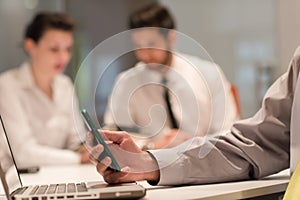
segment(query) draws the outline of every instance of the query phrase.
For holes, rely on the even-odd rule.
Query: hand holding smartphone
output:
[[[101,160],[105,157],[107,156],[111,158],[112,162],[110,167],[115,170],[118,171],[122,170],[121,169],[119,165],[109,149],[106,143],[99,133],[90,116],[87,111],[87,110],[84,109],[80,111],[88,128],[92,133],[94,137],[98,144],[99,144],[103,145],[104,149],[104,150],[101,155],[100,155],[98,159]]]

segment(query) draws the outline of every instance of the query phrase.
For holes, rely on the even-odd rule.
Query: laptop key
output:
[[[41,185],[37,191],[36,195],[37,194],[45,194],[48,187],[48,185]]]
[[[56,192],[57,184],[50,184],[49,188],[48,186],[48,191],[45,193],[50,194],[54,194]]]
[[[17,194],[23,194],[28,188],[29,187],[25,187],[17,189],[14,193]]]
[[[66,184],[58,184],[57,193],[61,194],[62,193],[66,193]]]
[[[86,184],[84,183],[82,183],[78,184],[80,183],[76,184],[77,190],[79,192],[86,192],[87,190]]]
[[[72,193],[76,192],[75,184],[73,183],[68,183],[67,186],[67,191],[68,193]]]
[[[30,193],[29,195],[34,195],[38,189],[40,187],[38,186],[34,186],[34,187]]]

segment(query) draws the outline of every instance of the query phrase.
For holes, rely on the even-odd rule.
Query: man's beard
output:
[[[164,73],[167,71],[168,71],[169,68],[171,64],[172,58],[172,53],[169,49],[169,47],[166,51],[166,55],[164,60],[160,63],[154,64],[155,65],[148,68],[159,72]]]

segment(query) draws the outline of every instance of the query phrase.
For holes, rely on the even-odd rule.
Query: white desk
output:
[[[257,180],[234,182],[229,183],[211,184],[191,186],[171,187],[151,186],[145,181],[139,183],[147,188],[147,195],[142,199],[194,199],[217,200],[242,199],[247,198],[261,196],[285,191],[289,180],[289,170],[286,170],[278,174],[273,175],[262,180]],[[83,182],[104,180],[96,171],[95,167],[91,165],[70,165],[68,166],[52,166],[42,167],[37,174],[23,174],[22,179],[25,185],[34,184],[56,183],[63,182]]]

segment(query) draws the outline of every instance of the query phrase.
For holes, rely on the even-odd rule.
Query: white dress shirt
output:
[[[265,96],[260,110],[251,118],[236,122],[230,132],[223,136],[206,140],[200,137],[196,137],[174,148],[150,151],[158,163],[160,171],[160,179],[158,184],[167,185],[194,184],[230,181],[259,178],[278,172],[289,167],[293,170],[300,157],[299,147],[300,145],[300,127],[299,123],[300,117],[300,83],[299,79],[300,63],[300,46],[292,59],[288,72],[283,75],[270,87]]]
[[[238,119],[237,111],[233,97],[230,91],[230,84],[225,77],[217,65],[190,55],[180,54],[174,54],[171,66],[165,76],[167,80],[167,86],[170,91],[170,99],[172,110],[180,130],[191,135],[202,135],[211,134],[224,130],[228,130],[234,121]],[[164,97],[164,87],[161,86],[162,74],[150,68],[140,61],[132,68],[120,74],[117,79],[110,98],[109,104],[104,119],[106,125],[115,125],[129,131],[132,130],[151,136],[161,135],[161,133],[166,133],[172,129],[171,123],[167,114],[166,103]]]
[[[74,94],[74,89],[71,80],[66,76],[62,74],[55,77],[52,87],[53,91],[53,98],[52,100],[35,85],[32,73],[28,63],[24,63],[21,67],[4,72],[0,76],[0,110],[6,129],[17,163],[20,167],[24,167],[38,165],[80,163],[80,155],[71,150],[80,146],[81,139],[84,139],[85,130],[84,125],[80,118],[78,110],[77,100]],[[9,156],[9,152],[5,152],[6,156]]]

